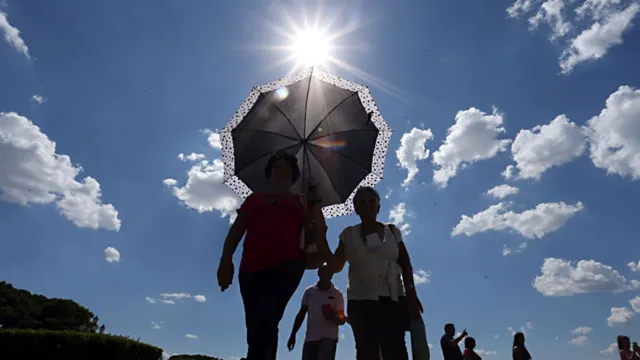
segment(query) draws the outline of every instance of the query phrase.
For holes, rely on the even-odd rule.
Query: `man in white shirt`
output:
[[[338,341],[339,326],[344,324],[346,320],[344,313],[344,301],[342,293],[332,283],[333,272],[326,265],[322,265],[318,270],[319,281],[314,285],[307,288],[303,295],[301,307],[295,319],[291,335],[287,344],[289,351],[293,350],[295,346],[296,335],[308,312],[307,330],[303,349],[302,360],[334,360]]]

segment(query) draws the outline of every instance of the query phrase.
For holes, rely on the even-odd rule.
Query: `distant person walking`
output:
[[[621,360],[640,360],[640,348],[637,342],[634,342],[632,345],[629,337],[623,335],[617,336],[617,341],[620,357]]]
[[[443,355],[444,360],[465,360],[459,346],[460,341],[468,335],[466,329],[462,332],[460,336],[456,338],[454,338],[456,330],[454,324],[447,323],[444,328],[445,334],[441,338],[440,343]]]
[[[464,341],[465,349],[463,353],[464,360],[481,360],[481,358],[474,350],[476,346],[476,342],[474,338],[470,337],[466,337]]]
[[[402,235],[397,227],[380,223],[377,219],[380,208],[380,196],[372,187],[363,187],[356,191],[353,201],[356,214],[360,217],[361,223],[357,225],[348,227],[341,233],[339,245],[330,263],[333,271],[339,273],[349,261],[349,282],[347,288],[347,314],[355,339],[357,360],[379,360],[381,355],[386,360],[408,360],[408,354],[405,342],[405,333],[408,328],[410,317],[419,318],[423,310],[415,289],[412,267],[408,252],[402,240]]]
[[[512,347],[513,360],[531,360],[532,358],[525,345],[525,335],[521,332],[519,332],[514,335],[513,348]]]
[[[289,351],[294,349],[296,341],[296,334],[302,325],[307,314],[308,315],[306,335],[302,353],[302,360],[335,360],[339,331],[339,327],[345,323],[344,306],[344,299],[342,293],[332,283],[333,272],[327,265],[323,265],[318,270],[319,281],[314,285],[307,288],[303,294],[301,307],[294,321],[292,332],[287,344]]]
[[[265,193],[253,193],[245,200],[226,238],[217,274],[219,286],[223,292],[231,285],[234,274],[233,255],[246,232],[239,272],[239,284],[244,306],[248,348],[247,360],[276,360],[278,340],[278,327],[288,302],[299,285],[305,269],[305,254],[300,245],[302,229],[305,218],[304,202],[300,195],[291,193],[290,189],[300,176],[300,171],[295,157],[282,151],[270,157],[264,171],[270,185],[270,191]],[[323,230],[322,236],[318,235],[319,240],[325,240],[326,227],[323,222],[317,229]]]

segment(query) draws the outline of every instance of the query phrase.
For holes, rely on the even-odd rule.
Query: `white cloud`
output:
[[[616,174],[622,176],[628,176],[635,180],[640,179],[640,129],[640,91],[627,86],[620,86],[618,90],[610,95],[606,101],[606,106],[599,115],[592,118],[587,122],[587,131],[590,141],[590,157],[596,167],[606,170],[608,174]]]
[[[497,352],[492,350],[490,350],[476,349],[475,351],[478,355],[485,356],[493,356],[497,355]]]
[[[420,269],[419,269],[415,271],[413,275],[414,279],[414,284],[417,285],[425,284],[429,284],[431,280],[431,273],[425,271]]]
[[[499,334],[495,334],[494,337],[494,339],[497,339],[501,336]]]
[[[565,6],[565,0],[548,0],[543,2],[538,11],[533,17],[529,18],[530,29],[534,32],[542,21],[546,23],[552,28],[552,35],[550,39],[552,41],[567,34],[571,28],[570,23],[564,18],[563,13]]]
[[[6,42],[10,45],[17,51],[23,54],[30,59],[29,49],[20,35],[20,31],[9,23],[7,14],[0,9],[0,32],[4,33],[4,38]]]
[[[586,142],[585,135],[582,129],[572,122],[564,115],[559,115],[547,125],[536,126],[530,130],[521,130],[517,135],[511,147],[513,158],[516,162],[519,173],[518,177],[522,179],[534,179],[538,180],[545,171],[552,167],[564,164],[582,155],[586,148]]]
[[[586,345],[588,342],[588,337],[583,335],[579,335],[581,336],[574,337],[569,343],[573,345]]]
[[[186,333],[185,338],[194,340],[199,338],[198,337],[198,336],[191,334],[187,334]]]
[[[503,252],[502,250],[503,256],[507,256],[516,253],[520,253],[524,251],[528,246],[529,245],[525,242],[522,242],[515,251],[505,245],[503,245]]]
[[[415,177],[419,171],[417,164],[417,161],[428,159],[430,152],[426,147],[427,141],[432,139],[433,135],[430,129],[425,130],[416,128],[413,128],[410,132],[403,134],[400,142],[400,146],[396,151],[396,155],[399,161],[399,167],[409,170],[407,176],[401,185],[406,187]]]
[[[640,296],[636,296],[636,297],[630,300],[629,302],[631,306],[634,311],[640,313]]]
[[[567,204],[563,202],[553,203],[543,203],[539,204],[534,208],[518,213],[511,210],[507,211],[508,203],[501,202],[471,216],[462,215],[461,220],[452,231],[452,235],[455,236],[462,234],[469,236],[474,234],[491,230],[502,230],[511,229],[530,239],[536,238],[540,238],[560,228],[574,215],[583,209],[583,204],[579,202],[573,205]]]
[[[505,169],[501,174],[501,176],[508,180],[509,180],[515,177],[515,169],[514,165],[508,165]]]
[[[410,224],[405,222],[406,208],[406,204],[401,202],[391,209],[389,215],[389,220],[394,224],[401,230],[404,235],[409,235],[411,231],[410,228]]]
[[[631,27],[633,19],[640,9],[640,5],[634,2],[623,10],[609,13],[604,19],[594,22],[590,28],[585,30],[581,33],[571,40],[570,46],[564,51],[560,57],[560,66],[564,74],[570,73],[578,64],[586,61],[599,59],[606,55],[610,48],[623,42],[622,37],[623,33]]]
[[[185,185],[181,187],[175,185],[170,185],[173,179],[165,179],[164,183],[172,187],[174,195],[185,205],[201,213],[216,210],[221,213],[221,217],[225,217],[229,216],[231,222],[236,218],[236,210],[240,207],[241,201],[239,197],[228,186],[223,183],[224,165],[221,160],[216,159],[210,163],[206,160],[194,165],[188,172],[188,178]]]
[[[519,331],[516,331],[513,327],[509,326],[507,330],[512,334],[510,335],[514,335],[518,332],[520,332],[526,335],[527,333],[527,328],[525,326],[521,326]]]
[[[640,272],[640,261],[636,262],[638,263],[632,262],[628,263],[628,266],[632,272]]]
[[[156,303],[155,299],[154,299],[150,297],[146,297],[145,300],[150,303],[154,304]]]
[[[109,262],[119,262],[120,260],[120,254],[118,250],[112,247],[108,247],[104,250],[106,261]]]
[[[590,327],[586,326],[582,326],[572,330],[571,333],[571,334],[576,335],[587,335],[592,332],[593,329]]]
[[[204,133],[208,135],[208,142],[211,147],[215,149],[219,150],[222,148],[220,136],[219,134],[210,130],[206,129],[205,128]]]
[[[173,300],[163,300],[163,303],[168,304],[175,304],[175,301]]]
[[[619,0],[586,0],[580,6],[575,9],[578,18],[583,18],[587,15],[591,16],[595,19],[602,19],[611,14],[612,10],[616,9],[614,8],[622,2]]]
[[[496,199],[503,199],[509,196],[517,194],[520,190],[516,187],[510,186],[506,184],[502,184],[494,187],[486,192],[487,195],[491,196]]]
[[[164,293],[160,295],[167,300],[167,298],[179,300],[187,298],[191,298],[191,295],[187,293]]]
[[[110,204],[102,204],[100,184],[94,178],[86,177],[80,182],[75,179],[83,169],[73,165],[69,156],[56,153],[56,143],[52,141],[35,125],[28,119],[13,112],[7,113],[0,112],[0,169],[0,200],[20,205],[56,203],[61,213],[78,227],[97,229],[99,228],[118,231],[121,225],[117,210]]]
[[[526,325],[526,327],[530,330],[534,329],[533,328],[533,324],[531,322],[527,322]]]
[[[458,170],[478,161],[492,158],[500,152],[505,151],[511,140],[497,138],[506,131],[502,126],[503,118],[494,107],[492,114],[487,114],[475,108],[470,109],[457,112],[455,119],[455,124],[449,128],[447,136],[443,144],[433,153],[432,162],[438,167],[434,172],[433,181],[444,188],[450,179],[457,175]]]
[[[612,355],[618,352],[618,348],[617,343],[611,343],[608,348],[604,350],[601,350],[600,353],[602,355]]]
[[[509,248],[505,245],[503,245],[503,252],[502,250],[503,256],[507,256],[512,254],[513,252],[511,248]]]
[[[640,282],[633,280],[629,281],[617,271],[610,266],[605,265],[594,260],[581,260],[574,267],[571,261],[555,258],[546,258],[541,268],[541,275],[539,275],[533,280],[532,285],[536,290],[546,296],[568,296],[578,294],[597,292],[621,292],[636,289],[640,286]]]
[[[540,1],[538,0],[517,0],[508,8],[506,10],[510,17],[515,18],[530,11],[534,3]]]
[[[633,323],[635,319],[635,315],[633,311],[625,307],[619,308],[611,308],[611,314],[607,320],[609,327],[620,327],[629,325]]]
[[[152,321],[151,324],[152,324],[152,328],[156,330],[158,330],[162,328],[163,321],[157,322]]]
[[[176,185],[177,184],[177,180],[170,178],[166,178],[168,179],[164,179],[163,182],[165,185],[171,187]]]
[[[202,302],[200,303],[206,302],[207,299],[206,298],[204,295],[195,295],[194,298],[197,302]]]
[[[32,101],[38,104],[42,104],[47,100],[44,97],[38,94],[34,94],[31,99],[32,99]]]
[[[203,154],[197,153],[199,154],[194,153],[188,154],[190,155],[185,155],[182,153],[181,152],[178,156],[178,160],[179,159],[182,161],[197,161],[201,160],[205,158],[205,155]]]

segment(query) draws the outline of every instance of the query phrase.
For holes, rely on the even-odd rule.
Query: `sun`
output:
[[[305,29],[307,30],[300,31],[294,39],[292,45],[293,55],[296,59],[299,65],[304,66],[314,66],[326,64],[329,59],[331,46],[330,47],[329,37],[315,29]]]

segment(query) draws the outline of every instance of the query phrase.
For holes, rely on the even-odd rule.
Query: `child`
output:
[[[465,346],[465,349],[463,353],[463,356],[465,360],[481,360],[481,357],[473,350],[476,346],[476,344],[475,339],[471,337],[467,337],[464,342]]]

